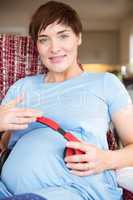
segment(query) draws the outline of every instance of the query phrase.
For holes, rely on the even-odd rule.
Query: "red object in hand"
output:
[[[83,154],[85,153],[77,149],[73,149],[68,147],[67,146],[64,152],[65,155],[63,156],[69,156],[74,155]],[[68,132],[66,132],[64,136],[64,138],[65,138],[69,141],[76,142],[80,142],[80,140],[78,140],[75,136]]]
[[[63,130],[59,125],[59,124],[52,120],[48,118],[43,117],[39,117],[35,120],[38,122],[46,125],[47,126],[60,133],[66,140],[74,142],[74,141],[76,142],[80,142],[80,140],[78,139],[72,134]],[[74,155],[83,154],[85,153],[77,149],[73,149],[68,147],[66,147],[64,151],[64,157]]]

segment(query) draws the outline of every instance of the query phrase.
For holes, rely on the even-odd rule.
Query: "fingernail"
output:
[[[67,157],[63,160],[66,162],[67,162]]]
[[[67,148],[69,146],[69,142],[67,142],[66,144]]]

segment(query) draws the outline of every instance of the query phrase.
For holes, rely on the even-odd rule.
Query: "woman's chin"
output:
[[[53,68],[48,70],[51,71],[55,73],[62,73],[66,71],[68,67],[61,67],[58,65],[59,66],[51,67]]]

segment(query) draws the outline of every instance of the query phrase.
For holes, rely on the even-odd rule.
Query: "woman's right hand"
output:
[[[6,131],[11,130],[9,131],[15,130],[19,130],[27,128],[29,123],[36,121],[36,118],[42,116],[42,114],[38,110],[26,108],[18,108],[17,105],[18,104],[22,101],[22,98],[20,97],[15,98],[17,99],[11,100],[8,104],[2,105],[0,107],[0,131]]]

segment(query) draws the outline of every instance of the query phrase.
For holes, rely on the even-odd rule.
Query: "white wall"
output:
[[[133,42],[131,42],[131,39],[130,39],[133,34],[133,17],[128,17],[128,18],[124,20],[121,24],[120,29],[120,50],[121,48],[120,55],[120,63],[123,64],[127,64],[131,62],[131,57],[133,57],[132,52],[133,52],[132,48],[133,50],[133,44],[132,44]]]
[[[130,36],[130,41],[129,54],[129,63],[132,64],[133,67],[133,26],[131,27]]]

